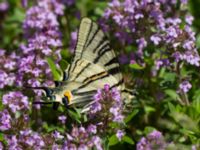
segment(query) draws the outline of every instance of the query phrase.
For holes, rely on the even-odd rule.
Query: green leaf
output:
[[[109,146],[116,145],[118,142],[119,144],[119,141],[115,134],[113,135],[109,138]]]
[[[129,138],[131,137],[125,135],[122,139],[122,141],[126,142],[127,143],[132,145],[136,143],[131,139],[133,138]]]
[[[200,115],[200,90],[196,90],[194,95],[193,98],[192,106],[196,109],[196,110]]]
[[[174,73],[164,73],[163,76],[164,80],[170,82],[174,82],[176,78],[176,74]]]
[[[59,63],[60,66],[62,70],[66,70],[66,69],[69,63],[65,60],[63,58]]]
[[[0,134],[0,141],[3,141],[4,140],[4,136],[3,135],[5,134],[1,133]]]
[[[131,122],[131,120],[139,111],[140,110],[136,109],[132,111],[130,115],[128,115],[125,119],[125,123],[128,123],[130,120]]]
[[[194,132],[198,132],[198,122],[197,124],[196,120],[192,120],[192,118],[191,118],[187,115],[183,113],[173,111],[170,115],[179,125],[183,127],[183,129],[188,130],[192,133],[192,132],[196,133]]]
[[[168,102],[168,107],[170,111],[171,112],[175,112],[176,110],[175,106],[172,104],[172,103]]]
[[[80,118],[80,114],[69,109],[67,110],[69,111],[67,111],[70,117],[74,119],[79,123],[81,123]]]
[[[145,106],[144,108],[145,112],[150,113],[151,112],[155,112],[155,108],[150,106]]]
[[[169,96],[174,100],[180,99],[179,95],[176,93],[176,91],[169,89],[167,89],[163,92],[165,92],[165,94]]]
[[[144,133],[147,135],[157,129],[153,128],[155,127],[148,126],[146,128],[145,126]]]
[[[133,64],[130,64],[129,67],[133,69],[140,70],[144,69],[145,68],[136,63]]]
[[[57,68],[55,62],[51,59],[53,58],[48,57],[50,58],[47,58],[47,61],[52,72],[54,79],[55,80],[59,81],[61,78],[61,74],[62,74],[60,70]]]
[[[196,40],[197,38],[196,43],[197,48],[200,48],[200,34],[198,34]]]

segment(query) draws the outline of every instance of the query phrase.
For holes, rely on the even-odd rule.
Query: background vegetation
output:
[[[9,0],[0,2],[0,64],[0,94],[2,98],[0,105],[0,149],[70,149],[136,149],[140,150],[159,149],[200,149],[200,72],[199,68],[200,28],[199,0],[190,0],[187,4],[187,0],[158,0],[152,1],[140,0],[133,2],[127,0],[123,1],[117,1],[79,0],[75,1],[71,0],[55,1],[46,0],[40,1],[21,1]],[[128,104],[124,104],[123,114],[124,118],[123,123],[117,123],[104,114],[109,113],[109,108],[96,113],[97,119],[91,118],[86,115],[81,115],[78,109],[67,109],[63,106],[54,111],[51,106],[33,106],[31,102],[41,100],[42,93],[24,88],[26,86],[53,86],[53,80],[59,80],[61,76],[61,70],[65,69],[73,57],[73,52],[77,37],[76,37],[81,18],[86,16],[98,23],[108,36],[110,41],[118,56],[125,82],[128,88],[135,92],[135,96]],[[107,117],[109,123],[103,127],[98,126],[103,117]]]

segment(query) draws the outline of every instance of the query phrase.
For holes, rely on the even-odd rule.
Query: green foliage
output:
[[[187,66],[185,66],[179,70],[179,76],[175,73],[169,72],[167,68],[162,68],[159,72],[157,76],[152,76],[150,70],[153,64],[155,56],[149,57],[153,48],[149,48],[149,52],[145,54],[144,62],[148,65],[147,66],[143,66],[137,63],[122,66],[122,70],[131,75],[131,78],[137,81],[143,80],[140,86],[136,87],[137,93],[133,101],[132,105],[125,119],[125,129],[127,134],[119,141],[115,134],[109,135],[104,139],[108,140],[108,144],[111,149],[134,149],[137,143],[142,137],[147,135],[155,129],[163,132],[166,141],[175,142],[168,147],[169,150],[174,149],[190,149],[192,145],[200,145],[200,73],[199,68],[194,68]],[[11,6],[8,14],[0,21],[1,25],[0,27],[1,33],[0,40],[1,47],[12,51],[21,46],[19,45],[24,42],[22,23],[25,17],[25,10],[21,7],[20,2],[14,0],[10,0]],[[70,33],[76,30],[81,20],[74,18],[74,13],[78,10],[82,17],[87,16],[96,21],[101,17],[107,4],[107,1],[78,0],[73,8],[66,9],[66,16],[59,18],[60,22],[60,27],[63,35],[62,40],[63,38],[64,48],[69,47],[70,39]],[[68,117],[73,119],[76,124],[86,123],[87,118],[81,114],[79,109],[67,110],[67,114],[61,107],[58,111],[53,111],[53,114],[51,108],[42,107],[43,112],[40,115],[44,118],[45,122],[42,126],[44,131],[49,132],[56,130],[64,133],[64,128],[58,124],[54,117],[65,112]],[[60,80],[62,76],[62,70],[66,69],[73,55],[69,51],[69,49],[64,49],[61,51],[62,59],[59,63],[60,69],[56,66],[52,58],[46,58],[54,78],[54,80]],[[190,0],[190,10],[195,16],[194,28],[197,33],[197,48],[200,48],[200,8],[199,10],[200,2],[197,0]],[[178,85],[176,82],[183,79],[188,76],[195,79],[191,81],[193,85],[198,85],[192,88],[187,95],[180,96],[177,90]],[[125,52],[134,51],[136,47],[132,46],[125,46]],[[6,142],[2,133],[0,133],[0,141]],[[115,41],[110,44],[116,43],[116,49],[119,44]],[[184,100],[188,100],[190,104],[186,104]],[[160,99],[158,97],[160,93],[162,95]],[[0,110],[3,104],[0,103]],[[20,113],[15,115],[19,117]],[[112,40],[112,35],[110,35]],[[1,90],[0,95],[2,95]]]

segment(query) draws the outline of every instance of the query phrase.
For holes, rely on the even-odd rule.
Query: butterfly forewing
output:
[[[80,86],[80,90],[85,87],[90,86],[91,86],[98,89],[98,88],[102,88],[105,83],[109,84],[114,87],[114,86],[119,87],[122,85],[122,77],[121,73],[119,69],[119,65],[117,61],[116,56],[114,52],[111,48],[109,42],[106,37],[102,30],[98,27],[98,25],[87,18],[83,18],[81,22],[78,35],[78,39],[75,51],[75,55],[72,63],[68,68],[66,72],[67,72],[69,76],[68,80],[71,81],[82,82],[83,84],[84,85]]]

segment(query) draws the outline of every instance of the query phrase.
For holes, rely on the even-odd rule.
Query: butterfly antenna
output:
[[[53,90],[47,87],[30,87],[26,86],[25,88],[38,90],[42,90],[45,91],[47,97],[51,97],[53,92]]]
[[[39,104],[42,105],[46,105],[54,103],[52,102],[44,102],[40,101],[36,101],[32,103],[35,105]]]

